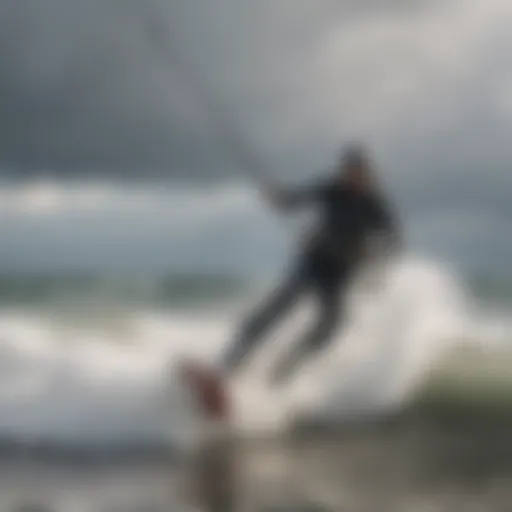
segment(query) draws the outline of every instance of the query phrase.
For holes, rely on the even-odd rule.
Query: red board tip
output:
[[[196,397],[201,408],[209,419],[214,420],[227,420],[231,412],[231,403],[221,375],[214,369],[200,363],[188,360],[182,364],[182,369],[185,380],[191,387]]]

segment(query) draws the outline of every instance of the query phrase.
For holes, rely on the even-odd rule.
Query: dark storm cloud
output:
[[[197,153],[197,133],[190,123],[186,102],[190,100],[151,47],[144,29],[145,20],[128,4],[111,1],[45,0],[24,2],[4,1],[0,24],[0,67],[2,74],[0,89],[0,156],[4,167],[18,174],[40,170],[61,173],[113,171],[144,174],[146,170],[159,171],[171,165],[177,174],[184,168],[181,164]]]
[[[18,175],[42,171],[62,174],[110,172],[137,175],[168,172],[175,175],[196,173],[206,175],[227,169],[226,152],[201,124],[207,114],[199,96],[174,57],[178,55],[197,68],[202,78],[219,87],[232,122],[272,157],[292,158],[308,135],[308,130],[295,141],[293,126],[298,120],[299,131],[303,130],[315,92],[307,90],[310,71],[314,74],[318,46],[326,35],[368,16],[406,15],[411,9],[406,2],[341,2],[330,0],[314,2],[237,2],[226,0],[218,2],[183,2],[151,0],[144,2],[109,0],[2,0],[0,19],[0,161],[4,170]]]
[[[467,257],[504,264],[512,257],[512,244],[503,233],[512,220],[509,192],[511,183],[512,66],[509,57],[512,6],[508,0],[448,0],[444,2],[301,0],[262,0],[255,2],[232,0],[181,2],[169,0],[0,0],[0,165],[4,173],[22,178],[40,172],[82,177],[94,174],[144,177],[152,175],[205,179],[236,174],[236,146],[222,128],[226,124],[284,181],[298,180],[332,164],[344,139],[361,138],[371,144],[385,180],[418,243],[458,258]]]

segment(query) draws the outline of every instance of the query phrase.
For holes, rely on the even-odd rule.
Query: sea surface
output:
[[[283,389],[273,390],[265,379],[274,360],[310,322],[315,306],[307,301],[276,332],[233,387],[237,444],[233,457],[238,465],[238,502],[255,510],[302,510],[315,505],[321,510],[431,511],[510,510],[512,506],[512,445],[508,437],[512,423],[511,330],[512,288],[503,282],[460,276],[436,262],[409,256],[379,272],[370,272],[354,284],[347,305],[347,324],[336,343]],[[149,511],[186,510],[180,487],[185,472],[183,459],[205,431],[179,384],[175,367],[187,355],[212,361],[234,335],[240,318],[272,289],[269,279],[183,273],[156,277],[135,277],[62,274],[3,276],[0,280],[0,511],[20,510],[85,511]]]

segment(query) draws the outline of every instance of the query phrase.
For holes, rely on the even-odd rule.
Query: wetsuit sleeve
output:
[[[284,190],[278,190],[274,192],[273,202],[280,208],[288,210],[319,201],[321,201],[325,195],[328,185],[322,182],[323,183],[315,183],[292,189]]]

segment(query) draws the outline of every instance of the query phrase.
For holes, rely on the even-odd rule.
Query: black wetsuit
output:
[[[310,203],[319,209],[320,223],[304,245],[295,265],[285,281],[243,324],[239,336],[229,348],[224,359],[225,371],[234,371],[240,366],[252,349],[258,345],[276,321],[291,309],[305,292],[312,292],[318,302],[319,308],[318,320],[288,355],[277,366],[273,378],[277,381],[283,380],[307,357],[325,347],[331,339],[334,331],[341,323],[342,308],[340,303],[343,290],[347,287],[348,280],[364,255],[364,243],[367,235],[373,232],[383,232],[397,236],[396,224],[383,199],[374,194],[362,193],[334,181],[328,182],[281,194],[278,202],[284,208],[289,209]]]

